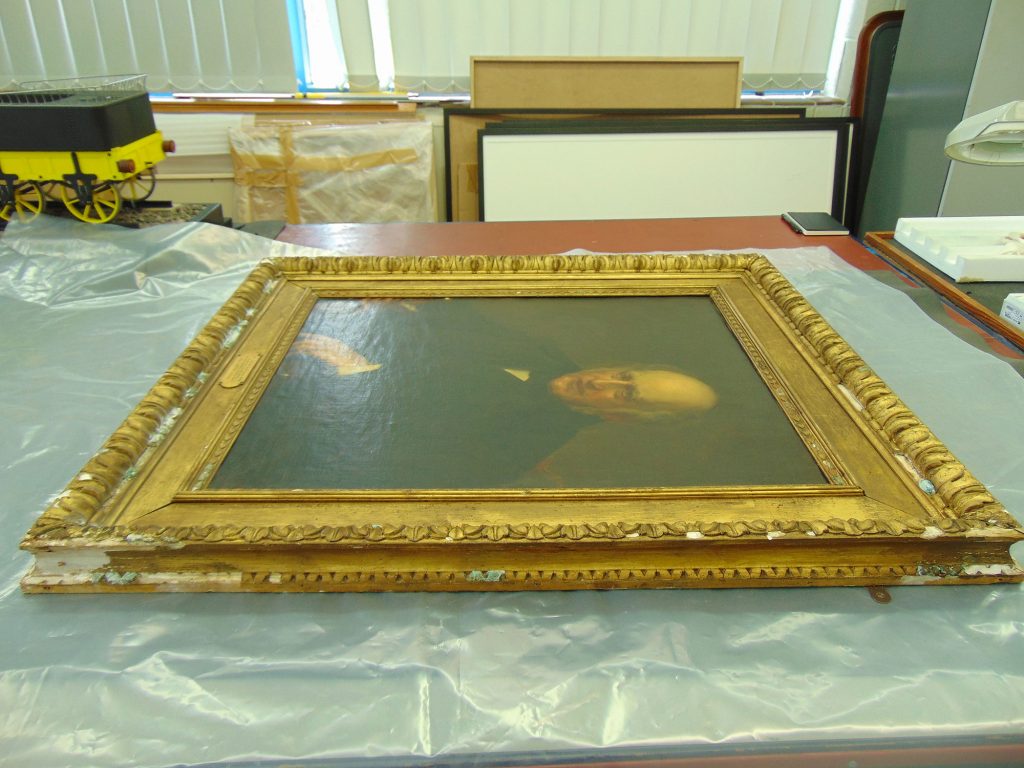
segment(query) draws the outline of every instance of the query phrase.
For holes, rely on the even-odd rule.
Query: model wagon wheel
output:
[[[0,209],[0,219],[11,221],[15,216],[20,221],[27,221],[36,217],[42,209],[44,204],[44,195],[40,186],[35,182],[26,182],[16,186],[13,195],[13,199]]]
[[[153,193],[156,181],[154,169],[148,168],[118,183],[117,189],[122,199],[129,202],[140,202],[148,199]]]
[[[112,184],[106,182],[87,189],[87,196],[80,197],[73,186],[67,185],[61,187],[61,195],[64,205],[72,215],[81,220],[90,223],[102,223],[110,221],[119,212],[121,200],[117,190]]]

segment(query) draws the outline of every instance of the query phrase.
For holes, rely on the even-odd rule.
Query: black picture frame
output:
[[[786,132],[833,131],[837,135],[835,159],[833,165],[833,193],[829,214],[843,223],[847,222],[851,200],[852,185],[856,171],[853,152],[854,134],[858,121],[851,118],[755,119],[740,120],[702,119],[678,120],[632,120],[610,119],[576,120],[524,120],[491,125],[478,133],[478,190],[481,219],[486,221],[486,202],[484,192],[485,163],[484,158],[484,145],[486,137],[504,135],[556,135],[678,133],[713,132]]]
[[[618,110],[598,109],[594,110],[527,108],[479,108],[446,106],[443,111],[443,134],[445,169],[445,199],[446,221],[453,222],[453,186],[451,121],[452,117],[481,117],[493,116],[497,118],[525,119],[536,118],[540,115],[562,115],[562,119],[590,119],[594,116],[610,116],[615,119],[633,120],[646,118],[669,119],[673,117],[692,119],[698,116],[706,116],[712,119],[754,119],[758,117],[782,119],[802,119],[806,117],[806,109],[802,107],[785,107],[662,109],[622,109]]]

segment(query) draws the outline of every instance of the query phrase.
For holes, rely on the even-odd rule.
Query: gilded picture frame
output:
[[[28,592],[490,590],[954,584],[1024,581],[1008,549],[1024,537],[1022,528],[764,257],[754,254],[489,257],[334,257],[271,260],[260,264],[27,533],[21,546],[35,557],[21,585]],[[686,359],[688,372],[663,375],[693,380],[691,362],[712,376],[739,355],[751,372],[732,398],[699,390],[687,407],[701,413],[595,436],[623,415],[575,407],[592,420],[572,438],[583,450],[549,481],[537,471],[551,466],[543,457],[528,471],[491,476],[493,465],[514,463],[500,451],[520,437],[504,395],[471,407],[445,390],[416,402],[420,373],[387,376],[390,349],[407,331],[375,330],[368,317],[416,329],[412,352],[445,335],[423,319],[451,307],[522,312],[499,332],[527,349],[562,333],[562,346],[585,347],[613,327],[621,348],[647,347]],[[360,428],[378,417],[356,410],[350,399],[373,381],[389,381],[436,432],[393,432],[405,418],[387,402],[380,429]],[[339,334],[361,327],[384,364],[309,328],[318,311]],[[537,387],[566,401],[588,389],[584,378],[535,374]],[[718,317],[721,338],[670,318],[693,309]],[[469,336],[498,323],[458,320],[447,348],[470,349]],[[414,372],[435,363],[448,383],[472,379],[432,353],[414,360]],[[501,418],[461,437],[469,411],[496,411]],[[545,320],[537,308],[574,318],[583,307],[589,315],[578,325]],[[437,399],[452,400],[456,415],[437,423]],[[506,366],[504,373],[526,382],[532,371]],[[600,323],[610,309],[631,320]],[[388,450],[356,440],[388,440]],[[802,458],[779,460],[796,445]],[[535,325],[525,343],[519,325]],[[729,388],[732,373],[710,388]],[[424,472],[402,474],[408,463]]]

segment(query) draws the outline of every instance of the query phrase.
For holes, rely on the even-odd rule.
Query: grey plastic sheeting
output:
[[[1024,593],[1020,586],[894,589],[890,606],[875,605],[864,588],[477,594],[23,596],[17,585],[30,560],[16,545],[51,497],[74,475],[261,257],[308,252],[212,225],[168,225],[139,232],[42,218],[10,227],[0,242],[0,295],[3,506],[0,515],[0,766],[151,766],[259,760],[476,754],[481,762],[502,752],[640,746],[1020,733],[1024,731]],[[786,275],[1020,519],[1024,519],[1024,382],[1008,366],[961,342],[928,320],[909,300],[818,248],[768,253]]]

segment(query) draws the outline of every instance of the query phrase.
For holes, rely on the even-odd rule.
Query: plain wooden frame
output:
[[[638,108],[650,109],[671,108],[739,108],[742,83],[742,57],[675,58],[671,57],[506,57],[476,56],[470,60],[471,90],[471,106],[478,108],[564,108],[587,109]]]

